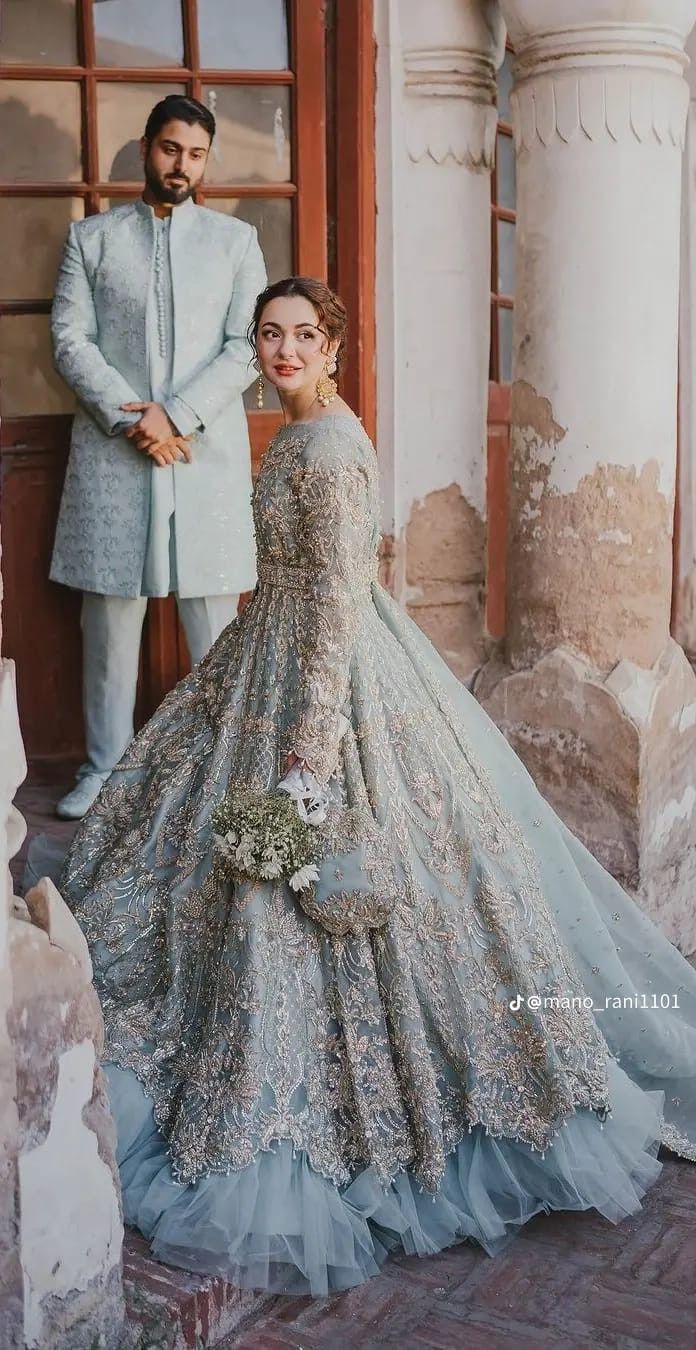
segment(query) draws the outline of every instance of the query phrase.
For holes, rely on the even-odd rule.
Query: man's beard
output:
[[[158,202],[169,205],[181,204],[194,194],[196,187],[191,185],[188,179],[184,185],[179,186],[168,183],[153,172],[146,163],[145,168],[145,178],[147,186]]]

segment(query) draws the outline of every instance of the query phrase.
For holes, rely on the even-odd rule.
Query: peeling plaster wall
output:
[[[11,1027],[16,1054],[18,1100],[20,1107],[19,1205],[21,1216],[20,1250],[24,1281],[24,1334],[27,1347],[67,1345],[73,1350],[89,1349],[100,1332],[111,1345],[123,1315],[120,1287],[120,1256],[123,1234],[115,1156],[116,1140],[97,1057],[103,1048],[102,1016],[91,978],[91,964],[79,929],[72,938],[71,916],[53,889],[43,916],[54,936],[30,922],[15,922],[11,947],[14,993]],[[40,901],[36,890],[29,898],[37,919]],[[55,941],[74,943],[79,958]]]
[[[468,506],[485,518],[486,405],[489,331],[487,321],[489,289],[487,248],[480,258],[475,247],[481,219],[487,220],[490,207],[490,179],[488,171],[472,173],[455,162],[439,164],[427,161],[411,169],[421,208],[408,210],[408,229],[404,217],[399,224],[401,307],[403,326],[400,343],[403,381],[402,439],[397,448],[399,471],[394,521],[398,532],[407,524],[413,505],[456,482]],[[482,321],[475,329],[471,315]]]
[[[557,8],[529,0],[502,0],[518,44],[517,77],[511,99],[517,159],[517,285],[515,310],[509,594],[509,660],[514,669],[530,664],[560,643],[570,643],[603,670],[622,657],[651,668],[669,636],[671,542],[676,454],[676,412],[681,158],[687,97],[677,25],[694,9],[681,0],[645,3],[645,24],[623,6],[591,0],[560,24]]]
[[[57,1302],[72,1301],[71,1321],[77,1321],[77,1307],[82,1320],[91,1302],[90,1337],[96,1332],[94,1313],[104,1302],[102,1271],[118,1273],[123,1232],[114,1178],[108,1164],[99,1155],[98,1138],[83,1116],[93,1099],[95,1074],[95,1047],[89,1037],[61,1053],[57,1063],[57,1082],[44,1139],[20,1157],[19,1192],[22,1217],[22,1257],[25,1290],[24,1315],[26,1346],[39,1348],[52,1341],[51,1312]],[[62,1238],[57,1256],[55,1217],[60,1213]]]
[[[8,1024],[15,1060],[18,1129],[15,1246],[22,1278],[21,1344],[29,1350],[87,1350],[117,1350],[121,1343],[125,1316],[121,1272],[122,1226],[119,1182],[115,1159],[116,1140],[98,1057],[103,1052],[103,1019],[91,978],[91,964],[84,936],[52,883],[44,880],[16,905],[9,925],[12,1004]]]
[[[598,858],[635,894],[643,907],[687,953],[696,949],[696,794],[693,790],[694,728],[689,710],[694,702],[694,673],[669,633],[675,462],[681,158],[688,100],[683,43],[696,15],[694,0],[595,0],[559,6],[558,0],[500,0],[517,56],[511,102],[517,166],[517,282],[514,330],[506,659],[488,663],[474,690],[527,764],[543,794]]]
[[[468,504],[459,487],[453,483],[449,487],[430,493],[424,501],[415,505],[406,531],[404,600],[410,613],[460,678],[466,679],[481,662],[484,654],[482,638],[484,595],[484,578],[482,562],[485,545],[485,528],[480,515]]]
[[[495,132],[495,112],[484,86],[502,56],[504,27],[492,0],[434,0],[426,9],[410,0],[376,0],[377,82],[376,121],[377,175],[377,325],[378,431],[385,505],[384,530],[399,533],[407,524],[413,503],[456,481],[470,506],[485,515],[485,458],[489,332],[490,247],[490,172]]]
[[[482,592],[485,560],[485,463],[489,332],[490,184],[496,117],[492,104],[495,66],[502,59],[503,26],[493,0],[434,0],[427,8],[408,0],[377,0],[377,321],[378,445],[384,509],[383,526],[393,553],[388,571],[398,598],[406,603],[458,674],[468,674],[482,658],[483,626]]]
[[[693,766],[696,761],[696,705],[693,672],[679,646],[670,640],[653,668],[648,670],[622,659],[607,676],[571,648],[559,646],[530,668],[511,673],[491,661],[478,678],[475,692],[525,764],[551,806],[598,859],[638,899],[642,907],[685,954],[696,952],[696,800]]]
[[[512,668],[530,667],[540,655],[566,643],[575,647],[602,671],[624,658],[649,668],[657,660],[669,637],[669,611],[671,592],[671,508],[658,488],[659,466],[654,460],[642,469],[599,466],[581,479],[574,493],[563,494],[549,485],[559,441],[535,444],[531,428],[515,427],[511,447],[510,548],[516,562],[508,577],[508,652]]]
[[[0,656],[0,1350],[118,1350],[122,1345],[125,1315],[121,1269],[122,1227],[114,1132],[98,1058],[103,1048],[103,1019],[94,987],[86,939],[52,883],[44,880],[22,900],[14,896],[8,864],[25,838],[26,826],[12,800],[27,771],[17,712],[14,665]]]
[[[617,192],[617,167],[607,132],[607,153],[576,136],[571,153],[560,138],[521,157],[518,184],[518,249],[515,345],[518,354],[517,375],[549,401],[554,421],[564,428],[562,448],[555,457],[548,482],[561,493],[574,493],[582,479],[604,463],[640,470],[654,460],[659,466],[658,490],[671,506],[674,491],[679,197],[679,145],[623,144],[623,171]],[[538,153],[545,157],[543,177],[533,171]],[[598,199],[612,205],[608,211],[597,211]],[[562,376],[557,353],[565,353]]]

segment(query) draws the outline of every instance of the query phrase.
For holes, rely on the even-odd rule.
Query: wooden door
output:
[[[5,589],[3,650],[17,661],[20,716],[28,754],[34,760],[80,756],[82,749],[79,594],[47,581],[54,528],[67,457],[73,399],[52,368],[48,317],[56,269],[69,222],[139,196],[142,184],[138,145],[150,107],[168,92],[185,91],[208,104],[219,124],[201,202],[255,224],[272,279],[295,272],[327,276],[325,13],[324,0],[269,0],[240,7],[225,0],[148,0],[134,28],[132,4],[118,0],[3,0],[0,51],[0,224],[4,263],[0,277],[0,501]],[[142,720],[187,667],[188,658],[171,598],[149,605],[141,666],[139,712]],[[254,466],[278,423],[278,410],[255,411],[253,391],[247,397]],[[348,0],[344,17],[349,20],[360,4]]]

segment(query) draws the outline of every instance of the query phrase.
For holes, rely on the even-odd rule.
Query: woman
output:
[[[145,1232],[160,1259],[257,1287],[320,1294],[355,1284],[375,1273],[390,1250],[427,1254],[469,1237],[494,1254],[539,1210],[596,1208],[614,1222],[635,1211],[660,1171],[659,1144],[696,1159],[696,973],[552,812],[504,738],[376,578],[379,519],[376,458],[369,439],[329,378],[341,353],[347,318],[340,300],[318,281],[291,277],[260,295],[250,332],[262,378],[278,389],[286,421],[266,453],[253,496],[260,581],[249,605],[137,736],[75,837],[61,886],[89,938],[107,1026],[108,1079],[117,1128],[126,1220]],[[321,827],[322,889],[295,894],[284,881],[233,886],[215,868],[210,816],[230,785],[268,791],[299,762],[329,790],[332,805]]]

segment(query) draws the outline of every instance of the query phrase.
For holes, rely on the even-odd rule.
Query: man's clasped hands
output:
[[[135,444],[138,449],[150,456],[160,468],[182,460],[191,463],[192,455],[189,437],[180,435],[161,404],[152,402],[121,404],[123,412],[141,412],[142,416],[125,433]]]

